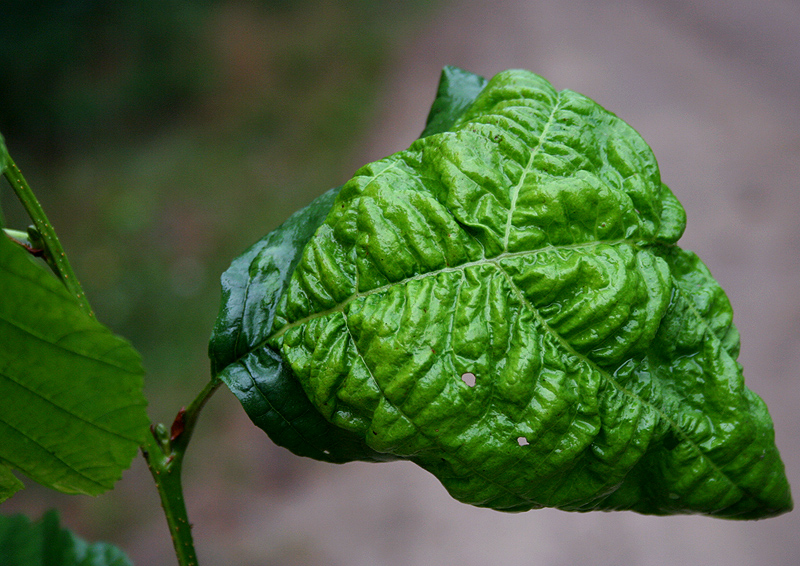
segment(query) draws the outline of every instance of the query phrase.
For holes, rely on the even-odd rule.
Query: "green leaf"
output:
[[[39,522],[33,523],[24,515],[0,516],[0,560],[4,566],[133,566],[124,552],[110,544],[101,542],[89,544],[67,529],[62,529],[59,525],[59,519],[56,511],[52,510],[45,514]]]
[[[293,373],[277,352],[263,345],[262,328],[271,326],[278,300],[284,291],[304,246],[327,215],[340,188],[330,190],[296,213],[282,225],[252,246],[233,262],[222,278],[223,297],[221,309],[209,347],[213,373],[219,376],[237,397],[254,423],[268,433],[275,443],[288,448],[297,454],[331,462],[341,462],[356,459],[376,461],[391,459],[369,449],[363,439],[337,428],[324,419],[310,402]]]
[[[0,502],[22,487],[9,469],[16,469],[39,483],[66,493],[98,494],[110,489],[132,461],[149,425],[142,392],[143,372],[139,355],[127,342],[117,337],[81,309],[65,287],[23,250],[2,236],[0,240],[0,391]]]
[[[508,512],[555,506],[565,510],[631,510],[651,514],[696,513],[739,519],[770,517],[790,510],[793,502],[764,402],[745,387],[737,357],[739,342],[728,300],[699,258],[675,246],[685,227],[685,212],[662,180],[652,150],[630,126],[586,97],[568,90],[557,92],[545,79],[525,71],[508,71],[495,76],[445,130],[419,139],[407,150],[363,167],[343,186],[327,216],[286,271],[279,292],[261,293],[264,281],[252,282],[247,301],[266,312],[248,332],[248,356],[269,356],[288,366],[315,409],[331,424],[384,455],[409,459],[435,474],[455,499]],[[248,377],[256,388],[263,378],[254,366]]]
[[[420,137],[424,137],[449,130],[455,122],[467,109],[487,84],[486,79],[454,66],[446,66],[442,71],[436,98],[433,103],[426,122],[426,127]]]

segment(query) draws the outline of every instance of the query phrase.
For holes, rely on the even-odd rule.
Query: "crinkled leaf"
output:
[[[314,408],[290,368],[276,351],[263,347],[263,329],[272,326],[275,309],[305,245],[328,214],[339,191],[338,187],[325,193],[239,256],[222,276],[222,305],[210,343],[209,352],[212,363],[212,372],[219,375],[237,397],[254,423],[268,433],[274,442],[291,450],[297,454],[331,462],[341,462],[353,460],[383,461],[394,459],[391,455],[377,453],[367,447],[363,438],[333,426]],[[486,84],[484,78],[455,67],[444,67],[439,88],[428,118],[424,136],[448,129],[473,101]]]
[[[110,544],[101,542],[95,543],[87,543],[70,531],[60,527],[57,511],[48,511],[39,522],[33,523],[24,515],[0,516],[0,562],[5,566],[133,566],[124,552]]]
[[[682,207],[663,183],[651,150],[632,128],[584,96],[567,90],[558,92],[542,77],[523,71],[508,71],[493,78],[446,130],[426,136],[402,152],[364,167],[342,188],[325,221],[314,231],[280,294],[262,294],[264,315],[249,355],[265,352],[285,362],[316,410],[332,425],[365,442],[374,452],[412,460],[435,474],[457,500],[511,512],[552,506],[567,510],[628,509],[650,514],[701,513],[730,518],[763,518],[790,510],[793,503],[764,402],[745,387],[737,357],[739,341],[727,297],[697,257],[675,246],[686,224]],[[262,376],[249,373],[256,385]]]
[[[110,489],[130,465],[149,426],[143,393],[143,371],[139,355],[127,342],[117,337],[83,310],[60,282],[42,267],[33,262],[25,251],[0,235],[0,415],[0,502],[23,486],[9,470],[16,469],[37,482],[66,493],[98,494]]]
[[[289,218],[285,223],[252,246],[233,262],[222,278],[223,295],[222,306],[208,350],[212,361],[212,371],[220,377],[237,397],[254,423],[267,432],[277,444],[288,448],[297,454],[331,462],[341,462],[356,459],[380,461],[391,458],[368,449],[363,439],[331,425],[311,403],[290,368],[276,351],[264,345],[263,327],[271,327],[276,306],[300,257],[303,247],[326,217],[340,188],[336,187],[327,192]]]

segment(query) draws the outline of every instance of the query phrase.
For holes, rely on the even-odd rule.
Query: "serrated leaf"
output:
[[[577,92],[556,90],[544,79],[526,71],[508,71],[493,78],[446,130],[423,137],[406,150],[364,167],[342,188],[327,217],[307,242],[280,293],[268,294],[259,307],[266,310],[247,355],[280,354],[315,409],[332,425],[363,441],[374,452],[410,459],[435,474],[457,500],[511,512],[552,506],[567,510],[627,509],[649,514],[699,513],[732,518],[763,518],[790,510],[793,503],[764,402],[746,388],[737,359],[739,341],[727,298],[698,257],[675,246],[686,224],[682,207],[663,183],[652,150],[630,126]]]
[[[0,562],[5,566],[133,566],[124,552],[111,544],[100,542],[89,544],[67,529],[60,528],[57,511],[48,511],[39,522],[33,523],[24,515],[0,516]]]
[[[26,252],[2,236],[0,240],[0,418],[0,502],[23,486],[9,470],[16,469],[37,482],[66,493],[99,494],[111,488],[129,466],[149,427],[143,394],[143,371],[138,353],[125,341],[117,337],[84,311],[58,280],[30,258]]]

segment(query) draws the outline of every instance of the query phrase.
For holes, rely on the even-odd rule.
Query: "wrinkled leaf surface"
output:
[[[311,403],[288,365],[275,350],[264,346],[263,329],[272,325],[276,307],[306,244],[328,213],[340,188],[335,188],[325,193],[250,248],[233,262],[222,278],[223,302],[210,345],[213,373],[222,372],[221,377],[242,403],[246,411],[255,424],[269,433],[274,442],[288,448],[297,454],[331,462],[343,462],[355,459],[370,460],[388,460],[392,456],[380,454],[368,448],[363,438],[338,428],[327,421]]]
[[[242,351],[228,348],[231,359],[214,358],[221,375],[247,407],[253,401],[240,390],[257,390],[272,375],[251,364],[243,381],[237,368],[256,356],[280,367],[284,380],[299,384],[312,407],[303,409],[379,455],[412,460],[437,476],[455,499],[510,512],[552,506],[567,510],[628,509],[651,514],[700,513],[733,518],[760,518],[790,510],[791,498],[766,405],[745,386],[737,358],[739,341],[727,298],[698,257],[675,246],[685,226],[684,210],[663,182],[650,148],[632,128],[584,96],[567,90],[558,92],[543,78],[525,71],[507,71],[485,84],[467,81],[471,104],[447,103],[447,85],[441,86],[428,128],[441,116],[447,130],[434,127],[407,150],[366,166],[342,187],[322,222],[322,204],[292,244],[291,260],[273,268],[280,276],[255,277],[266,263],[247,251],[236,271],[253,311]],[[360,445],[343,459],[368,459]],[[314,445],[330,452],[325,435],[318,435]],[[221,324],[236,329],[241,316]],[[222,318],[238,308],[229,301]],[[261,426],[275,438],[275,424]],[[299,454],[297,442],[282,443]],[[341,447],[339,435],[329,441]]]

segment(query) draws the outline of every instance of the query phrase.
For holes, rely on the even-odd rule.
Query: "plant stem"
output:
[[[180,566],[198,566],[189,520],[184,499],[181,476],[183,459],[199,415],[206,403],[223,382],[213,377],[188,407],[179,411],[169,431],[161,424],[151,426],[151,435],[147,436],[141,450],[153,477],[159,494]],[[27,234],[11,230],[4,230],[5,234],[0,237],[7,235],[33,253],[41,256],[86,312],[93,317],[93,312],[55,232],[50,222],[21,172],[8,153],[2,136],[0,136],[0,171],[6,178],[34,223],[35,231],[30,228]]]
[[[82,309],[93,317],[93,312],[80,283],[74,273],[55,231],[42,208],[19,169],[6,150],[5,145],[0,137],[0,161],[4,175],[28,214],[31,218],[40,237],[45,261],[77,300]]]
[[[164,425],[151,428],[153,434],[149,436],[142,451],[155,482],[160,498],[172,539],[179,566],[197,566],[197,560],[192,537],[191,528],[184,500],[181,479],[182,457],[171,453],[168,446],[169,439],[164,435],[159,435],[160,426],[162,430]]]
[[[180,409],[169,431],[163,424],[151,426],[151,434],[142,448],[142,452],[154,479],[163,507],[178,561],[179,566],[198,566],[189,519],[184,500],[181,475],[183,459],[200,412],[208,400],[220,386],[222,382],[216,379],[212,379],[187,409]]]

